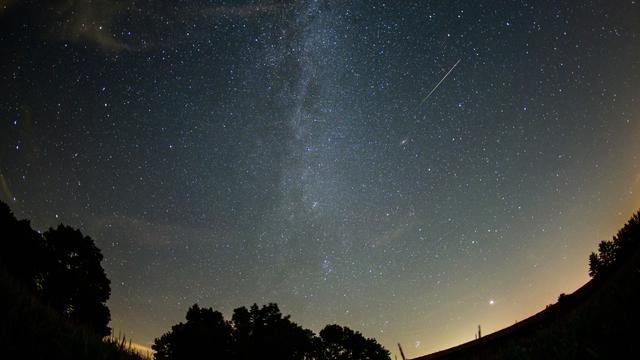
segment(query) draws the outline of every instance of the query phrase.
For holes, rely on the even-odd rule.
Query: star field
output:
[[[636,1],[535,2],[519,1],[189,1],[62,1],[40,6],[37,1],[0,2],[0,198],[42,230],[59,222],[78,227],[95,240],[105,256],[103,265],[112,282],[111,327],[146,345],[182,319],[193,302],[229,313],[237,306],[275,302],[298,323],[316,331],[326,324],[338,322],[376,338],[394,354],[399,341],[410,358],[472,339],[479,323],[486,334],[525,318],[588,280],[586,258],[597,242],[610,236],[640,204],[640,4]]]

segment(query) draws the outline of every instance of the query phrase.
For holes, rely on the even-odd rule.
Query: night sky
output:
[[[395,354],[399,341],[410,358],[473,339],[480,323],[484,335],[524,319],[587,281],[587,257],[601,239],[609,239],[640,206],[640,5],[637,1],[122,1],[94,0],[26,1],[4,0],[0,2],[0,199],[8,203],[19,218],[29,218],[39,230],[65,222],[94,238],[106,258],[102,263],[112,283],[111,327],[146,346],[183,318],[192,303],[220,310],[228,317],[235,307],[275,302],[299,324],[317,332],[329,322],[345,325],[377,339]]]

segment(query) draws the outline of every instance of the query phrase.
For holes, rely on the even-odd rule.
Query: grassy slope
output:
[[[4,271],[0,270],[0,359],[68,359],[141,360],[142,358],[129,349],[123,342],[112,341],[104,341],[85,329],[70,325],[55,312],[35,299]]]
[[[627,359],[632,354],[640,354],[640,276],[640,247],[615,271],[600,279],[591,281],[572,294],[541,312],[510,327],[471,342],[416,359],[422,360],[485,359],[607,359],[614,358]]]

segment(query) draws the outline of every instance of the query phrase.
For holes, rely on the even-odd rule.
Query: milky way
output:
[[[376,339],[394,352],[399,341],[409,358],[472,339],[479,323],[486,334],[529,316],[587,281],[586,258],[597,242],[608,237],[640,206],[640,104],[640,5],[635,1],[538,2],[386,1],[248,1],[138,2],[96,0],[52,2],[47,8],[34,1],[6,1],[0,10],[0,198],[41,230],[63,221],[91,235],[106,256],[103,264],[112,282],[112,328],[147,345],[181,319],[193,302],[229,313],[236,307],[274,301],[298,323],[316,331],[329,322],[346,325]]]

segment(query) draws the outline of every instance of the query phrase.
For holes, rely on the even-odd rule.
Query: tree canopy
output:
[[[56,229],[51,228],[44,233],[46,244],[55,261],[50,268],[43,282],[42,293],[45,300],[72,320],[87,325],[100,335],[104,336],[109,335],[110,331],[107,325],[110,319],[110,313],[105,303],[110,295],[110,283],[100,263],[104,257],[91,238],[82,234],[79,230],[60,224]]]
[[[155,356],[156,360],[176,360],[202,358],[240,360],[259,359],[308,360],[312,359],[321,360],[389,360],[389,352],[372,339],[367,339],[358,332],[336,325],[329,325],[322,330],[319,337],[310,330],[303,328],[291,321],[289,316],[283,316],[276,303],[260,306],[254,304],[248,310],[245,306],[235,309],[231,321],[225,321],[221,313],[209,308],[201,308],[196,304],[188,310],[185,323],[175,324],[169,332],[156,339],[152,348],[156,351]]]
[[[378,344],[375,339],[367,339],[361,333],[352,330],[348,328],[333,324],[334,325],[327,325],[324,329],[320,331],[320,336],[323,345],[322,349],[323,353],[321,358],[328,360],[345,360],[358,359],[365,360],[386,359],[389,355],[388,351]]]
[[[47,270],[53,263],[43,238],[41,234],[33,230],[28,220],[17,220],[7,204],[0,202],[0,245],[1,249],[0,254],[0,266],[9,271],[14,278],[20,282],[31,291],[37,291],[41,289],[44,277],[46,276]]]
[[[164,360],[175,359],[194,359],[201,358],[202,354],[206,354],[211,358],[228,359],[233,355],[232,351],[232,330],[230,324],[224,320],[223,316],[220,312],[214,311],[210,308],[201,308],[196,304],[189,309],[186,316],[187,322],[174,325],[170,331],[159,338],[155,340],[154,350],[156,351],[155,358]]]
[[[110,313],[106,303],[110,295],[110,283],[101,265],[103,256],[91,238],[82,234],[79,230],[61,224],[56,229],[50,228],[43,235],[32,229],[29,220],[17,220],[6,203],[0,202],[0,248],[0,267],[24,285],[29,291],[73,322],[84,325],[100,336],[110,335],[110,328],[107,326],[110,320]]]
[[[597,252],[592,252],[589,257],[589,275],[594,278],[597,278],[612,271],[621,261],[632,254],[634,249],[640,244],[640,211],[637,211],[630,219],[618,232],[611,240],[604,240],[599,243]]]

